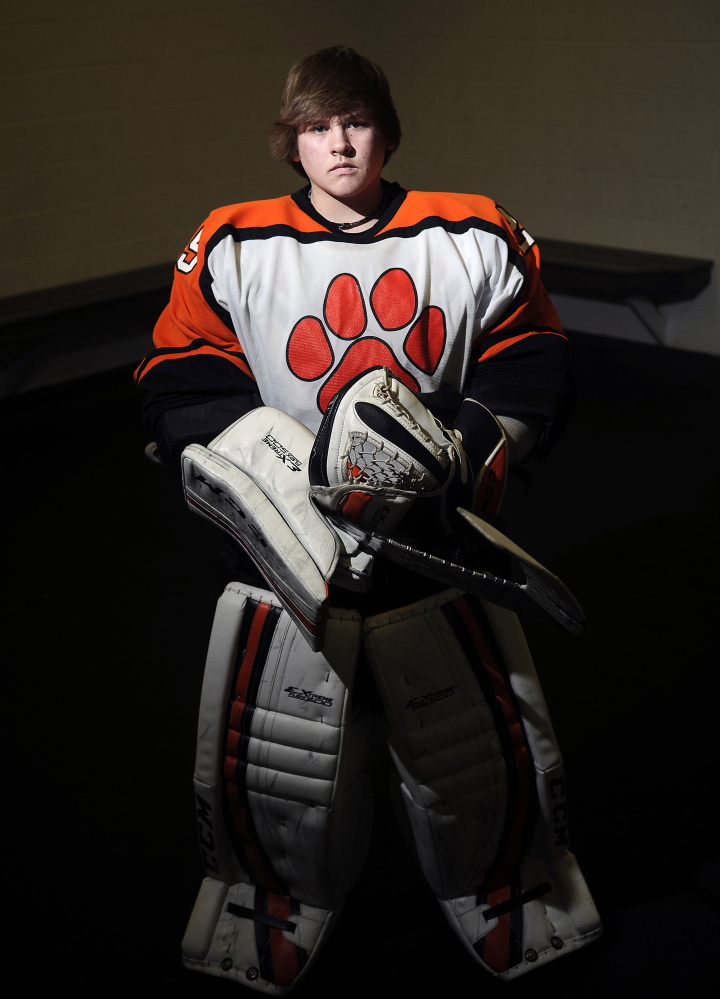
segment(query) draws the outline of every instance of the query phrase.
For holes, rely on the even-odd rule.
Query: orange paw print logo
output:
[[[352,274],[342,273],[333,278],[327,289],[323,310],[323,321],[312,315],[301,318],[293,327],[288,342],[286,356],[288,366],[295,376],[304,381],[315,381],[327,376],[318,391],[317,404],[323,414],[334,394],[355,376],[377,366],[387,366],[410,390],[419,391],[419,383],[400,361],[398,355],[408,360],[422,373],[433,375],[444,353],[446,338],[445,316],[439,307],[425,306],[417,317],[418,295],[412,279],[405,269],[394,268],[383,272],[370,291],[369,304],[372,317],[385,338],[368,333],[369,318],[366,303],[358,281]],[[352,341],[335,367],[335,350],[342,341]]]

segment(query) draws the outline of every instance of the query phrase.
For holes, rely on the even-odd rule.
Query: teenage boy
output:
[[[428,497],[444,499],[414,520],[434,540],[458,531],[447,489],[461,481],[484,519],[498,511],[507,463],[547,453],[573,407],[566,338],[539,278],[539,257],[532,238],[504,209],[482,196],[407,191],[380,176],[400,137],[399,123],[383,71],[353,50],[340,46],[309,55],[290,70],[270,148],[308,181],[292,196],[224,207],[210,214],[178,259],[171,300],[155,328],[155,349],[137,369],[147,418],[164,459],[174,466],[183,458],[187,500],[241,542],[235,545],[212,636],[201,709],[196,787],[200,833],[207,873],[183,945],[186,965],[280,995],[297,985],[327,937],[365,855],[371,808],[365,766],[368,711],[352,696],[371,668],[387,720],[397,797],[406,811],[412,848],[450,923],[474,958],[496,976],[512,978],[591,941],[601,932],[597,912],[567,842],[562,764],[532,663],[514,614],[408,572],[371,563],[322,507],[388,535]]]

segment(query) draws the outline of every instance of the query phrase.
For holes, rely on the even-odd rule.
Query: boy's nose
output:
[[[342,152],[353,147],[352,146],[346,128],[338,125],[333,128],[332,147],[334,151]]]

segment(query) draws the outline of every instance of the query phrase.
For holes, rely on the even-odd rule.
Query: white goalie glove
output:
[[[496,484],[505,474],[498,476],[497,467],[504,464],[505,440],[501,425],[487,412],[496,430],[490,456],[476,477],[467,459],[460,432],[445,428],[422,403],[388,368],[376,368],[358,377],[334,397],[321,424],[310,459],[310,479],[313,495],[318,505],[338,513],[367,530],[390,536],[417,503],[416,521],[424,522],[426,530],[448,534],[460,528],[455,512],[458,506],[485,516],[491,505],[493,514],[500,503]],[[490,470],[494,503],[487,503]]]
[[[361,591],[369,589],[372,556],[360,551],[357,542],[330,525],[311,500],[308,467],[314,436],[307,428],[280,410],[260,406],[237,421],[205,447],[193,443],[183,451],[182,464],[186,500],[191,509],[229,533],[250,556],[314,650],[322,648],[328,604],[328,582]]]

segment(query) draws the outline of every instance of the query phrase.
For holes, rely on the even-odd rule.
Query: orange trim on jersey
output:
[[[555,331],[545,330],[521,334],[515,337],[504,339],[483,352],[477,359],[480,362],[488,359],[500,353],[506,348],[515,343],[519,342],[527,337],[541,335],[547,333],[554,335],[559,336],[563,339],[567,339],[564,334]]]
[[[238,229],[258,228],[263,229],[276,225],[288,226],[300,232],[328,232],[327,228],[313,219],[297,206],[289,194],[278,198],[239,203],[222,207],[211,212],[204,224],[206,236],[215,233],[223,225],[230,225]]]
[[[510,233],[509,225],[497,210],[494,200],[481,195],[463,194],[444,192],[425,192],[410,190],[395,215],[383,231],[412,226],[417,224],[419,220],[435,216],[450,222],[456,222],[475,217],[491,223]]]
[[[446,192],[427,192],[411,190],[407,192],[398,210],[383,231],[416,225],[419,220],[434,216],[453,222],[475,217],[496,225],[506,231],[517,246],[517,242],[508,223],[497,209],[496,204],[491,198],[481,195]],[[327,227],[313,219],[298,206],[289,194],[278,198],[246,202],[224,206],[212,211],[203,224],[204,232],[200,241],[201,263],[204,258],[204,246],[208,237],[224,225],[230,225],[240,230],[253,228],[264,229],[277,225],[288,226],[300,232],[328,232]]]
[[[253,373],[245,360],[219,348],[208,345],[204,345],[194,350],[180,350],[176,353],[158,355],[145,363],[142,373],[138,375],[142,364],[138,368],[135,373],[137,383],[154,367],[161,362],[169,360],[179,360],[202,354],[207,354],[222,358],[228,361],[255,381]]]
[[[385,233],[394,229],[414,226],[426,218],[435,217],[451,222],[460,222],[473,217],[492,224],[505,231],[518,252],[522,253],[516,236],[504,215],[499,212],[494,200],[482,195],[447,192],[428,192],[409,190],[395,214],[381,231]],[[328,233],[328,228],[310,217],[287,195],[278,198],[240,203],[219,208],[211,212],[203,225],[204,233],[200,243],[200,266],[204,260],[206,239],[225,224],[240,230],[253,228],[264,229],[277,225],[284,225],[303,233],[317,232]]]

